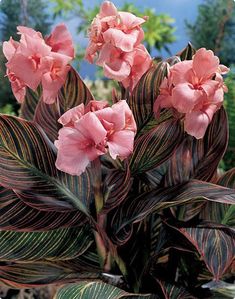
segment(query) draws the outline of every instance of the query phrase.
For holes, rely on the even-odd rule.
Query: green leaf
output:
[[[79,75],[75,70],[76,69],[71,68],[70,72],[69,72],[65,83],[60,90],[58,95],[57,102],[49,105],[44,103],[42,99],[39,102],[35,112],[34,121],[40,125],[46,133],[49,138],[52,141],[56,140],[58,135],[58,130],[62,127],[58,122],[59,117],[63,114],[68,110],[82,103],[87,104],[91,100],[93,100],[93,97],[83,81],[82,80]]]
[[[235,284],[227,283],[223,281],[212,281],[208,283],[207,283],[201,286],[204,288],[208,288],[216,294],[217,292],[218,298],[216,295],[215,298],[219,299],[232,298],[234,298],[235,296]],[[226,297],[222,297],[222,295],[224,296]],[[214,298],[214,296],[212,297]]]
[[[91,181],[88,171],[78,177],[68,175],[57,170],[55,166],[56,153],[53,144],[49,142],[47,138],[40,128],[35,124],[15,117],[0,115],[0,182],[3,187],[10,189],[14,189],[14,191],[25,203],[40,210],[53,211],[80,210],[84,215],[89,215],[88,208],[92,198]]]
[[[140,79],[128,101],[128,103],[132,111],[137,125],[138,131],[140,131],[144,126],[151,118],[153,114],[153,105],[159,93],[159,88],[163,79],[167,73],[167,69],[169,65],[165,62],[160,62],[155,65]]]
[[[129,298],[144,299],[154,299],[155,297],[153,296],[148,294],[144,295],[134,294],[127,293],[126,291],[105,283],[97,281],[93,281],[95,282],[82,282],[77,284],[71,285],[66,286],[59,290],[57,294],[54,298],[55,299],[89,299],[93,298],[100,299],[125,299]]]
[[[208,269],[213,275],[215,280],[218,280],[223,277],[223,276],[231,265],[234,259],[235,255],[235,239],[234,232],[230,231],[226,231],[222,229],[218,229],[198,227],[186,227],[182,228],[179,228],[179,232],[181,232],[193,245],[197,250],[201,257],[205,263]]]
[[[4,231],[0,231],[0,260],[5,261],[24,261],[22,262],[31,261],[47,260],[52,261],[67,260],[74,259],[86,251],[92,243],[92,235],[88,225],[81,226],[78,228],[71,228],[54,230],[47,232],[26,232]]]
[[[0,229],[18,231],[48,231],[54,229],[70,227],[81,225],[85,222],[81,218],[81,213],[78,211],[57,212],[51,211],[41,211],[33,208],[26,204],[21,200],[17,196],[12,190],[0,186]]]
[[[112,218],[111,226],[112,232],[111,239],[117,244],[121,244],[130,238],[132,230],[132,225],[141,221],[154,212],[158,212],[164,209],[187,204],[191,204],[197,202],[205,202],[209,201],[235,205],[235,191],[231,189],[222,187],[217,185],[196,180],[193,180],[187,183],[167,188],[158,188],[152,191],[146,192],[135,198],[131,197],[126,200],[123,205],[119,207]]]
[[[164,162],[169,159],[169,158],[182,141],[184,134],[182,126],[181,127],[180,122],[174,119],[170,119],[157,125],[152,129],[148,132],[142,135],[135,141],[133,155],[130,164],[131,170],[134,174],[138,173],[142,173],[152,169],[160,165]]]
[[[20,113],[20,117],[30,121],[34,119],[34,114],[38,103],[40,98],[41,98],[42,90],[40,86],[35,92],[29,88],[27,86],[26,91],[26,95],[24,101],[21,106]]]

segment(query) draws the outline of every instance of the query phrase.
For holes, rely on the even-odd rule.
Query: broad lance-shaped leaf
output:
[[[213,275],[215,280],[221,279],[233,261],[235,257],[235,236],[234,232],[230,231],[226,231],[222,229],[218,229],[198,227],[184,227],[178,229],[195,247],[206,265],[208,269]]]
[[[25,263],[15,263],[17,262],[5,263],[1,262],[0,267],[0,280],[8,285],[12,286],[14,288],[21,288],[34,287],[46,285],[54,283],[55,284],[63,284],[76,281],[77,280],[86,280],[90,279],[93,280],[99,278],[100,274],[94,273],[73,271],[67,267],[63,267],[49,262],[41,262]]]
[[[157,126],[148,132],[142,135],[135,141],[134,150],[130,164],[131,171],[135,174],[138,173],[142,173],[152,169],[160,165],[165,161],[172,155],[174,151],[180,144],[183,138],[184,134],[182,126],[181,127],[180,122],[173,119],[171,119],[157,125]]]
[[[168,66],[169,66],[167,62],[160,62],[151,68],[150,68],[148,72],[141,78],[135,88],[132,94],[128,100],[128,103],[132,111],[137,125],[138,131],[142,129],[145,124],[150,120],[153,115],[153,105],[159,93],[159,88],[163,79],[166,75]]]
[[[92,243],[92,234],[87,225],[85,225],[78,228],[71,228],[54,230],[47,232],[24,232],[4,231],[0,231],[0,260],[5,261],[32,261],[47,260],[54,261],[74,259],[86,251]]]
[[[132,180],[130,176],[130,171],[128,167],[125,172],[118,170],[112,170],[107,176],[104,180],[104,188],[103,192],[104,192],[105,201],[104,206],[102,210],[102,213],[106,213],[110,210],[116,207],[122,203],[122,202],[126,197],[130,189],[132,184]]]
[[[66,81],[64,85],[59,92],[57,100],[54,104],[46,105],[42,99],[41,99],[38,104],[35,112],[34,121],[40,125],[46,133],[52,142],[58,137],[58,130],[62,127],[58,122],[59,117],[68,110],[82,103],[87,104],[89,101],[94,99],[91,93],[84,83],[75,69],[71,68],[68,74]]]
[[[83,224],[83,221],[81,219],[81,213],[78,211],[57,212],[49,211],[41,211],[33,208],[29,206],[19,199],[15,193],[11,190],[0,186],[0,229],[18,231],[48,231],[54,229],[70,227],[78,226]]]
[[[53,145],[47,138],[40,128],[35,124],[15,117],[0,115],[0,184],[9,189],[13,189],[18,196],[29,205],[40,210],[53,211],[80,210],[83,214],[88,215],[88,208],[92,198],[91,179],[88,171],[84,172],[80,177],[71,176],[57,170],[55,166],[56,153]]]
[[[233,168],[231,169],[224,174],[218,179],[217,184],[227,187],[235,189],[235,168]]]
[[[164,296],[164,299],[197,299],[197,298],[188,293],[183,287],[178,287],[175,285],[158,280],[157,281],[161,288],[162,292]]]
[[[208,202],[204,208],[201,212],[200,217],[203,219],[211,221],[229,226],[235,228],[235,208],[234,204],[233,206],[225,204],[222,205],[217,203]],[[218,181],[217,180],[217,184],[230,188],[235,189],[235,168],[232,168],[231,170],[222,175]]]
[[[176,185],[187,181],[194,178],[199,180],[208,181],[212,180],[217,170],[219,163],[222,158],[227,146],[228,135],[227,118],[225,110],[222,107],[214,116],[212,121],[207,130],[203,139],[198,140],[189,135],[185,135],[180,145],[176,149],[165,163],[165,170],[159,178],[157,182],[166,187]],[[160,170],[158,168],[148,172],[145,176],[150,177],[158,176]],[[154,187],[154,180],[151,180]]]
[[[34,91],[27,87],[26,90],[26,95],[24,101],[21,106],[20,113],[20,117],[30,121],[34,119],[34,116],[37,105],[41,97],[42,91],[41,87],[42,86],[38,87],[36,91]]]
[[[149,295],[149,294],[144,295],[127,293],[127,292],[123,290],[108,284],[99,281],[96,281],[92,282],[82,282],[77,284],[65,286],[66,287],[61,288],[55,296],[54,299],[75,299],[73,298],[80,299],[90,299],[94,298],[99,299],[126,299],[130,298],[141,299],[156,299],[158,298],[153,295]]]
[[[197,202],[205,202],[209,201],[235,205],[235,192],[234,190],[217,185],[196,180],[193,180],[187,183],[167,188],[158,188],[152,191],[144,193],[136,198],[131,197],[126,200],[124,204],[118,208],[114,215],[110,224],[110,228],[112,232],[111,238],[115,243],[120,244],[128,240],[130,237],[132,229],[132,225],[141,221],[147,217],[150,214],[154,212],[158,212],[164,209],[187,204],[191,204]]]
[[[179,58],[180,56],[181,61],[187,60],[191,60],[193,56],[196,52],[196,51],[193,47],[191,43],[189,42],[188,44],[183,50],[176,54]]]

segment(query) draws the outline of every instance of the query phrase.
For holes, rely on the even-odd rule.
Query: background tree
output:
[[[48,33],[49,29],[51,25],[51,19],[48,13],[48,3],[43,0],[2,0],[0,4],[0,11],[1,15],[0,22],[0,28],[1,48],[3,41],[8,40],[11,36],[15,39],[19,39],[19,37],[16,33],[16,28],[19,24],[31,27],[43,33],[44,34]],[[12,110],[16,112],[19,108],[13,95],[7,78],[5,78],[5,59],[2,53],[2,48],[0,50],[0,110],[4,109],[4,112],[10,112]],[[13,108],[11,109],[11,106],[8,105],[11,104]]]
[[[190,23],[186,21],[187,30],[190,38],[195,48],[205,47],[214,51],[217,56],[219,56],[222,63],[228,65],[235,63],[235,58],[234,54],[235,50],[235,4],[234,0],[204,0],[206,2],[198,6],[198,15],[194,23]]]

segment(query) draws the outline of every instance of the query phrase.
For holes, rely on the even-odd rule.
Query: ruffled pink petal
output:
[[[109,16],[118,15],[118,13],[117,9],[113,3],[109,1],[104,1],[101,5],[99,15],[100,19],[101,18]]]
[[[51,104],[55,102],[59,89],[62,87],[66,80],[67,76],[68,73],[70,69],[70,65],[68,65],[69,57],[62,54],[57,53],[53,53],[53,55],[46,57],[43,58],[42,63],[42,68],[43,72],[42,79],[43,97],[43,101],[48,104]]]
[[[19,43],[13,40],[12,37],[11,37],[8,42],[3,42],[3,46],[2,51],[3,49],[3,53],[8,61],[12,58],[15,53],[17,48],[18,48],[19,44]]]
[[[42,39],[43,38],[41,33],[31,28],[23,26],[17,26],[18,34],[23,35],[27,35],[33,38],[40,39]]]
[[[105,142],[106,132],[99,120],[94,113],[90,112],[82,117],[78,122],[76,122],[73,128],[69,127],[65,127],[60,130],[58,140],[54,143],[58,149],[58,154],[56,162],[56,167],[61,170],[66,172],[72,175],[79,175],[84,172],[89,163],[98,157],[106,152],[105,146]]]
[[[64,126],[66,126],[73,127],[75,122],[79,120],[84,114],[84,105],[83,103],[79,105],[71,109],[70,109],[63,114],[58,120],[58,122]]]
[[[10,61],[6,64],[10,71],[14,73],[16,77],[17,77],[23,82],[30,88],[34,90],[37,88],[41,80],[41,76],[42,76],[41,70],[35,69],[35,66],[31,59],[22,55],[23,54],[15,54]]]
[[[121,81],[123,85],[125,88],[129,87],[131,92],[137,84],[141,78],[148,70],[152,65],[152,61],[151,57],[144,46],[142,45],[137,46],[134,51],[130,53],[128,53],[129,57],[132,53],[133,57],[132,58],[133,61],[131,67],[131,72],[129,76],[123,80]]]
[[[129,130],[135,133],[136,133],[137,129],[136,123],[132,112],[129,106],[126,101],[127,100],[121,100],[113,105],[112,107],[113,113],[114,111],[113,118],[113,122],[115,125],[115,129],[118,130]]]
[[[52,32],[46,39],[46,43],[50,46],[52,51],[55,52],[57,52],[68,56],[72,58],[76,57],[75,56],[74,46],[73,44],[72,37],[68,30],[67,29],[67,28],[64,23],[57,25]]]
[[[129,30],[137,27],[141,25],[146,22],[146,19],[138,17],[137,18],[134,14],[127,12],[119,12],[119,14],[121,21],[121,26],[125,27],[125,30]]]
[[[89,112],[83,116],[80,121],[75,123],[74,125],[76,129],[80,131],[88,140],[92,141],[95,145],[99,145],[99,144],[104,142],[107,132],[104,128],[96,114],[92,112]]]
[[[192,73],[192,60],[187,60],[189,61],[185,61],[179,62],[174,65],[170,68],[170,73],[169,75],[171,78],[172,83],[175,85],[188,82],[193,83],[191,78],[193,74]]]
[[[57,159],[55,164],[58,169],[72,175],[81,175],[85,170],[88,165],[89,165],[90,161],[83,148],[80,147],[81,142],[84,142],[81,133],[73,128],[68,128],[66,127],[59,130],[59,134],[58,139],[55,143],[55,145],[58,149]]]
[[[116,47],[121,49],[121,50],[125,52],[129,52],[132,51],[136,43],[139,38],[139,30],[137,29],[133,30],[129,33],[125,33],[122,31],[118,29],[114,28],[110,28],[103,33],[104,41],[106,43],[110,43]]]
[[[203,112],[208,116],[209,120],[209,122],[211,122],[213,117],[216,112],[220,107],[220,106],[215,104],[211,104],[209,105],[208,105],[204,107],[203,108],[202,112]]]
[[[110,63],[104,63],[103,67],[104,69],[104,75],[108,78],[113,79],[117,81],[121,81],[125,79],[125,78],[129,76],[131,69],[130,64],[125,61],[119,59]]]
[[[204,97],[206,101],[206,97],[203,92],[204,91],[199,90],[195,90],[193,86],[187,83],[183,83],[175,86],[172,91],[172,104],[173,106],[178,112],[183,113],[187,113],[193,110],[194,106],[199,102],[204,101]]]
[[[128,130],[125,130],[116,132],[112,135],[111,135],[107,142],[108,148],[109,148],[109,152],[112,158],[115,159],[116,159],[118,155],[121,159],[125,159],[126,158],[133,152],[134,138],[134,132]]]
[[[214,80],[208,80],[206,81],[201,86],[204,91],[205,91],[208,97],[213,96],[218,88],[219,88],[219,82],[218,82]]]
[[[210,78],[216,73],[219,67],[219,59],[218,57],[214,55],[213,51],[209,50],[204,49],[206,48],[202,48],[195,52],[197,53],[193,56],[193,69],[195,73],[200,80]]]
[[[199,111],[194,111],[185,115],[184,128],[186,132],[190,135],[195,137],[196,139],[200,139],[204,137],[206,131],[209,124],[210,120],[207,114],[203,112]]]
[[[12,91],[15,97],[19,103],[22,103],[24,100],[26,93],[26,88],[24,84],[19,80],[15,79],[17,80],[11,81],[11,85]]]
[[[103,109],[109,106],[107,101],[101,101],[93,100],[91,101],[86,105],[85,112],[86,113],[90,111],[93,112]]]
[[[227,74],[230,70],[230,68],[229,68],[224,65],[220,64],[219,67],[219,73],[223,75]]]

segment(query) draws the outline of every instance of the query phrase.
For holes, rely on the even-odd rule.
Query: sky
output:
[[[190,38],[187,35],[185,25],[185,20],[188,20],[190,22],[194,22],[196,18],[197,14],[197,9],[199,4],[203,3],[203,0],[136,0],[134,1],[128,0],[128,2],[133,2],[137,7],[142,8],[154,8],[156,13],[166,13],[175,19],[175,23],[176,29],[175,33],[176,37],[176,40],[173,44],[169,45],[170,50],[172,54],[176,53],[186,46]],[[76,25],[78,24],[79,20],[76,18],[66,22],[76,42],[81,44],[84,48],[87,44],[88,40],[82,35],[77,36],[76,31]],[[80,71],[82,77],[88,77],[94,80],[94,67],[83,61]],[[96,0],[90,0],[88,1],[84,1],[85,5],[88,9],[93,7],[98,4],[102,3],[102,1]],[[122,6],[126,1],[124,0],[113,0],[113,3],[118,7]],[[166,56],[167,54],[163,52],[162,55]]]

